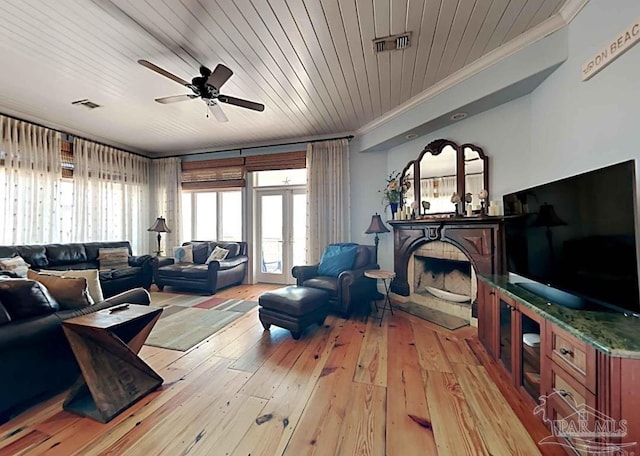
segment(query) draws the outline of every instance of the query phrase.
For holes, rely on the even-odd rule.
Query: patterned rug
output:
[[[151,306],[163,307],[163,313],[148,337],[145,343],[147,345],[182,351],[186,351],[240,317],[248,311],[257,306],[258,302],[203,296],[179,294],[164,292],[151,292]]]

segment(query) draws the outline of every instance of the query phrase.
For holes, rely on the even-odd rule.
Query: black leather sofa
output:
[[[0,318],[0,414],[0,424],[28,407],[70,386],[79,377],[79,369],[62,328],[62,321],[124,303],[150,305],[150,297],[148,292],[142,288],[136,288],[109,298],[99,303],[79,309],[67,310],[57,310],[53,308],[44,308],[33,293],[26,299],[22,299],[19,304],[23,314],[28,312],[31,316],[24,318],[10,318],[4,307],[0,301]],[[4,294],[2,300],[7,299]]]
[[[129,241],[117,241],[113,242],[97,242],[58,244],[0,246],[0,258],[11,257],[19,254],[30,266],[34,270],[56,270],[99,269],[98,255],[101,248],[119,248],[126,247],[131,255],[131,247]],[[100,271],[99,277],[104,298],[113,296],[124,291],[139,287],[149,289],[153,279],[153,259],[151,255],[129,256],[129,267],[125,268],[105,271]]]
[[[175,263],[173,258],[164,257],[154,259],[154,282],[161,291],[167,286],[200,291],[210,294],[215,294],[218,289],[242,283],[246,275],[248,260],[246,242],[191,241],[182,244],[186,245],[193,244],[193,263]],[[208,265],[204,263],[217,245],[230,251],[227,258],[223,260],[213,260]]]

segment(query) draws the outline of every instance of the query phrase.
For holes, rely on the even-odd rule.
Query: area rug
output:
[[[145,343],[147,345],[181,351],[186,351],[234,321],[250,310],[257,306],[258,302],[232,299],[152,292],[152,306],[163,307],[163,313],[148,337]]]

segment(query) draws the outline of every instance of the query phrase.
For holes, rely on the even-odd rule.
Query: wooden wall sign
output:
[[[585,63],[582,68],[582,80],[585,81],[591,78],[618,57],[637,43],[640,39],[640,18],[620,33],[594,56]]]

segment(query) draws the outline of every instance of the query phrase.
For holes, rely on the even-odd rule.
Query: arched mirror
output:
[[[451,140],[439,139],[428,144],[421,152],[418,158],[410,163],[404,168],[401,179],[408,180],[413,184],[410,190],[404,196],[403,205],[409,205],[415,201],[419,209],[415,216],[433,216],[437,214],[454,214],[464,208],[465,194],[470,192],[473,206],[477,209],[480,205],[480,194],[482,190],[486,190],[487,194],[484,200],[488,200],[488,160],[481,148],[473,144],[464,144],[460,146]],[[451,201],[454,193],[460,196],[462,203],[457,206]]]
[[[455,211],[455,206],[451,201],[451,197],[453,193],[457,192],[458,187],[457,182],[457,150],[450,145],[445,145],[442,149],[436,150],[425,149],[419,160],[420,164],[420,196],[422,207],[422,213],[427,214],[446,213]]]

